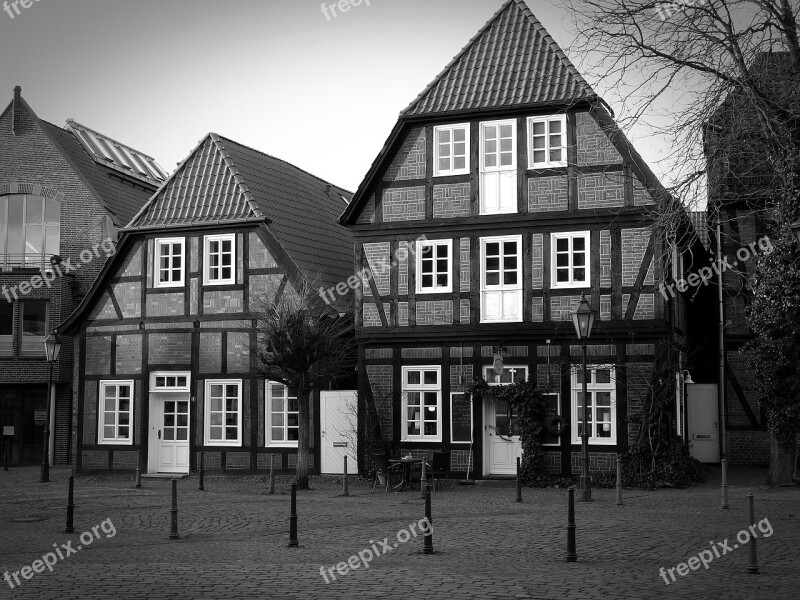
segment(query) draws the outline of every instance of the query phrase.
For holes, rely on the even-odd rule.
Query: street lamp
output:
[[[49,381],[47,391],[46,416],[43,447],[43,459],[41,467],[40,482],[49,482],[49,445],[52,393],[53,365],[58,358],[61,348],[61,341],[57,333],[53,332],[44,341],[46,359],[49,364]]]
[[[596,314],[592,309],[583,292],[577,309],[572,315],[577,337],[581,343],[582,351],[582,370],[583,374],[582,387],[583,411],[583,423],[581,435],[582,443],[582,454],[581,495],[580,501],[585,502],[592,501],[589,471],[589,460],[588,447],[589,431],[588,427],[589,419],[589,405],[587,393],[587,342],[591,334]]]

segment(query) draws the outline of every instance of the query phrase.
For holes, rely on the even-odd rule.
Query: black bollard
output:
[[[428,481],[425,486],[426,491],[425,498],[425,516],[427,523],[427,529],[424,535],[424,545],[423,550],[424,554],[429,555],[433,553],[432,528],[431,501],[431,483]]]
[[[141,486],[141,451],[137,449],[137,464],[136,471],[135,488],[140,490]]]
[[[574,496],[575,492],[574,488],[569,488],[569,495],[568,519],[567,532],[567,551],[566,558],[567,562],[577,562],[576,544],[575,533],[576,528],[575,519]]]
[[[4,437],[3,454],[3,470],[8,472],[8,449],[9,443],[7,437]]]
[[[348,457],[344,455],[343,474],[343,496],[349,496],[348,481]]]
[[[171,513],[171,522],[169,538],[172,540],[179,539],[178,530],[178,517],[177,494],[177,478],[172,478],[172,501],[170,513]]]
[[[270,463],[269,486],[269,494],[275,494],[275,485],[274,462],[274,455],[270,453]]]
[[[516,473],[516,502],[522,502],[522,493],[521,472],[520,474],[521,468],[521,458],[517,456],[516,461],[517,466]]]
[[[69,479],[67,511],[65,533],[74,533],[74,527],[73,523],[74,515],[74,476],[70,475]]]
[[[758,574],[759,572],[756,541],[756,536],[752,535],[749,541],[749,558],[747,568],[747,572],[753,574]],[[749,523],[751,527],[755,525],[754,496],[752,493],[747,495],[748,501]]]
[[[622,482],[621,457],[617,454],[616,461],[616,505],[621,506],[623,505]]]
[[[290,525],[290,539],[288,547],[298,547],[299,545],[297,537],[297,522],[296,499],[297,484],[294,480],[291,485],[291,502]]]
[[[199,484],[198,491],[204,491],[204,451],[201,451],[200,461],[199,478]]]

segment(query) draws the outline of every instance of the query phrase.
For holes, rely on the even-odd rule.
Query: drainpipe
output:
[[[724,315],[723,274],[721,222],[720,213],[721,209],[717,206],[716,218],[717,271],[719,280],[718,290],[718,316],[719,320],[718,324],[719,348],[719,403],[721,458],[726,460],[726,380],[725,357],[724,328],[725,324]]]

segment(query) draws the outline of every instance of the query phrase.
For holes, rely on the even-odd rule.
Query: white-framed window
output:
[[[517,213],[517,164],[516,121],[511,120],[480,123],[480,189],[480,214]]]
[[[134,383],[131,379],[126,381],[99,381],[99,407],[98,444],[133,445],[134,391]]]
[[[470,124],[464,124],[446,125],[434,127],[434,154],[435,176],[443,176],[469,174],[470,170],[469,160],[470,144]]]
[[[521,365],[504,365],[503,372],[500,376],[495,372],[494,367],[487,364],[484,368],[484,379],[488,385],[507,385],[519,381],[527,381],[528,377],[528,367]]]
[[[417,258],[417,293],[450,293],[452,289],[452,280],[451,276],[452,264],[452,240],[417,240],[416,254]]]
[[[155,240],[154,275],[154,288],[180,287],[184,286],[185,256],[185,238],[164,238]]]
[[[590,234],[590,231],[551,233],[552,280],[551,284],[553,288],[581,288],[590,286]]]
[[[411,366],[402,368],[402,413],[403,417],[402,426],[402,441],[442,441],[441,422],[441,366]]]
[[[242,411],[241,402],[242,380],[206,380],[205,385],[205,445],[216,446],[242,446]]]
[[[616,416],[616,389],[615,368],[610,365],[590,365],[588,369],[587,389],[589,416],[588,422],[589,432],[589,443],[611,445],[616,444],[617,431]],[[583,429],[583,402],[582,393],[583,371],[581,367],[573,366],[571,375],[572,401],[572,444],[581,444],[581,433]]]
[[[287,386],[278,382],[266,381],[266,447],[297,447],[299,438],[299,406],[297,397],[289,395],[289,390]]]
[[[165,392],[190,392],[191,373],[187,371],[155,371],[150,373],[150,391]]]
[[[481,238],[481,306],[482,322],[522,322],[522,235],[497,237]]]
[[[529,117],[527,121],[528,135],[528,168],[542,168],[563,167],[567,166],[567,134],[566,115],[551,115],[545,116]]]
[[[542,394],[543,397],[546,402],[545,413],[546,422],[552,418],[561,415],[560,393],[554,392],[547,392]],[[560,446],[560,435],[552,434],[545,430],[543,433],[542,446]]]
[[[235,250],[236,238],[235,234],[218,235],[206,236],[204,240],[204,284],[209,285],[223,285],[236,283],[236,254]]]

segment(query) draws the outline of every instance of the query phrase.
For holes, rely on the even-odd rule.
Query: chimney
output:
[[[21,86],[14,86],[14,92],[12,108],[12,132],[16,135],[20,135],[21,127],[21,111],[22,109]]]

